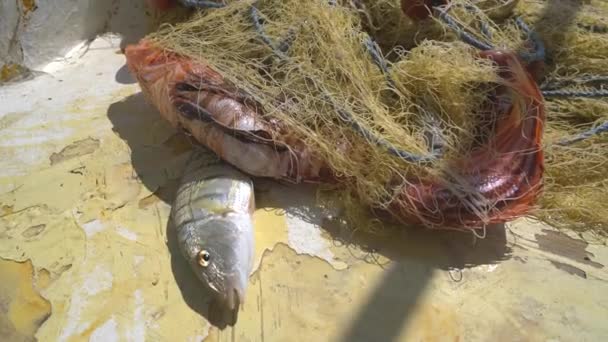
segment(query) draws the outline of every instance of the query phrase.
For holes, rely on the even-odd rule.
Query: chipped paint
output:
[[[82,225],[83,229],[88,239],[92,237],[96,234],[104,230],[105,228],[104,224],[99,220],[95,220]]]
[[[263,208],[255,211],[253,219],[254,221],[254,234],[255,248],[253,268],[251,272],[254,273],[260,266],[263,256],[266,251],[271,250],[279,243],[287,243],[287,233],[288,229],[286,220],[284,214],[275,210],[270,210]]]
[[[334,256],[330,249],[330,243],[326,239],[322,237],[320,226],[302,220],[287,213],[288,241],[290,247],[300,254],[305,254],[323,259],[333,266],[335,269],[340,270],[347,268],[346,264],[340,261],[336,261]]]
[[[134,267],[136,268],[143,262],[145,257],[140,255],[136,255],[135,257],[134,255]]]
[[[495,271],[499,266],[498,264],[490,264],[486,265],[480,265],[473,268],[477,271],[491,273]],[[473,269],[472,267],[471,269]]]
[[[602,268],[605,266],[600,263],[593,261],[592,258],[594,257],[593,253],[588,252],[586,249],[589,244],[585,241],[574,238],[564,233],[548,229],[543,229],[542,233],[534,235],[540,249],[572,260],[578,262],[590,265],[597,268]]]
[[[37,236],[42,233],[45,229],[46,228],[46,224],[39,224],[37,225],[31,226],[21,233],[22,236],[26,238],[32,238]]]
[[[196,336],[189,337],[187,341],[190,342],[197,342],[204,341],[208,335],[196,335]]]
[[[92,274],[86,277],[82,285],[82,293],[86,296],[93,296],[103,291],[109,290],[112,286],[113,277],[111,271],[101,266],[96,266]]]
[[[0,300],[0,328],[3,340],[8,341],[28,340],[33,338],[35,333],[38,328],[51,314],[51,303],[39,294],[35,286],[33,286],[35,279],[34,269],[31,261],[17,262],[0,258]]]
[[[21,1],[23,8],[24,14],[26,14],[26,15],[30,12],[34,11],[37,7],[35,0],[21,0]]]
[[[60,152],[51,154],[50,159],[51,165],[82,156],[93,153],[99,147],[100,143],[99,140],[95,139],[89,137],[85,139],[76,141],[67,146],[63,148]],[[45,137],[44,139],[49,139]]]
[[[103,291],[111,289],[113,277],[110,271],[101,266],[97,266],[84,280],[84,281],[74,292],[71,297],[66,319],[66,323],[59,337],[59,341],[66,341],[73,336],[82,333],[90,327],[91,323],[85,319],[84,310],[91,298]]]
[[[133,314],[133,318],[132,325],[127,328],[127,332],[126,336],[129,341],[136,342],[141,342],[145,341],[146,320],[143,314],[144,312],[144,302],[142,290],[138,289],[133,294],[135,308]]]
[[[25,79],[33,74],[31,71],[21,65],[13,63],[3,64],[0,68],[0,84],[7,82],[13,82]]]
[[[112,317],[101,326],[94,330],[89,339],[90,342],[98,342],[115,341],[119,341],[120,339],[118,331],[118,326],[116,321],[114,317]]]
[[[128,240],[132,241],[136,241],[137,239],[137,234],[134,232],[126,228],[121,227],[117,227],[116,230],[119,235]]]

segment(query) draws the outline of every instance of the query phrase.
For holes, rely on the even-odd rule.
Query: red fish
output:
[[[409,179],[407,183],[394,185],[395,195],[386,208],[395,218],[408,223],[419,223],[435,227],[478,227],[487,224],[504,222],[525,214],[535,202],[541,190],[544,168],[541,141],[545,116],[542,96],[537,85],[523,66],[516,55],[508,52],[488,51],[480,53],[480,58],[492,59],[500,68],[503,81],[489,101],[497,118],[493,123],[494,131],[490,138],[467,155],[448,166],[441,178]],[[279,122],[263,119],[263,108],[209,66],[158,48],[143,40],[137,45],[127,47],[126,54],[129,68],[138,80],[144,93],[174,127],[182,129],[229,163],[251,175],[298,182],[339,182],[326,162],[300,140],[294,137],[285,126]]]
[[[146,41],[128,46],[125,52],[129,69],[139,82],[143,92],[172,126],[185,131],[226,161],[252,176],[268,177],[291,182],[317,182],[334,178],[331,171],[323,161],[300,140],[296,138],[278,122],[263,119],[260,107],[237,87],[231,84],[209,66],[158,48]]]
[[[494,124],[495,130],[488,141],[474,150],[469,155],[447,167],[445,177],[411,180],[400,188],[388,209],[396,217],[402,221],[410,223],[422,223],[429,226],[449,228],[454,227],[480,227],[487,224],[502,223],[526,214],[534,204],[542,189],[542,182],[544,170],[544,159],[541,144],[545,114],[542,95],[536,83],[515,54],[509,52],[487,51],[481,53],[481,57],[493,60],[501,69],[501,76],[506,83],[496,91],[495,98],[505,97],[510,98],[507,110],[502,109],[499,101],[495,101],[495,110],[504,111]]]

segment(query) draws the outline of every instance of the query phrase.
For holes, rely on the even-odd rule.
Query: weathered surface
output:
[[[471,235],[406,231],[400,234],[374,238],[333,225],[327,214],[314,208],[314,189],[306,187],[291,188],[268,182],[256,182],[258,209],[255,214],[256,266],[237,325],[223,330],[211,327],[198,282],[175,247],[172,232],[166,230],[170,204],[190,148],[186,139],[172,130],[144,100],[136,85],[118,81],[125,57],[116,53],[120,42],[106,37],[95,41],[87,55],[61,70],[23,83],[0,88],[0,210],[0,258],[22,262],[31,260],[34,279],[20,282],[18,288],[35,288],[26,294],[32,300],[47,299],[53,311],[34,335],[41,341],[97,340],[101,341],[190,340],[280,341],[288,339],[354,341],[361,340],[451,340],[602,341],[608,336],[605,320],[608,315],[608,247],[523,220],[502,229],[489,230],[486,239],[473,242]],[[52,164],[51,156],[70,156]]]
[[[6,341],[33,341],[34,334],[41,325],[51,314],[51,304],[37,293],[37,289],[43,289],[45,285],[44,269],[36,275],[34,273],[32,263],[28,261],[24,262],[16,262],[0,258],[0,292],[0,336]]]
[[[10,0],[0,0],[0,65],[0,66],[11,63],[20,62],[23,58],[18,39],[18,31],[21,14],[18,6],[19,2]]]
[[[123,35],[127,41],[134,41],[146,32],[151,22],[150,17],[142,18],[146,8],[146,1],[134,1],[116,0],[112,1],[98,0],[0,0],[0,69],[5,65],[14,64],[37,70],[44,70],[47,63],[63,57],[70,52],[74,52],[101,33],[106,31],[119,33]]]

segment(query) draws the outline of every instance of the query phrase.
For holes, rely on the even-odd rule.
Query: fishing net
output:
[[[387,74],[375,63],[370,50],[371,39],[361,28],[359,16],[348,7],[334,6],[325,1],[289,1],[268,0],[256,2],[255,12],[264,22],[264,33],[252,26],[252,2],[240,1],[228,7],[196,15],[191,21],[162,29],[151,37],[154,42],[173,51],[210,64],[226,78],[254,97],[263,107],[266,115],[281,120],[308,145],[313,147],[339,176],[347,179],[347,188],[366,205],[382,206],[393,197],[386,185],[397,175],[422,175],[436,172],[441,168],[440,164],[466,151],[466,145],[476,124],[476,111],[497,79],[496,72],[489,61],[476,58],[472,48],[462,43],[426,42],[387,68]],[[439,161],[420,162],[433,154],[428,135],[440,129],[445,157]],[[370,135],[379,137],[396,150],[407,151],[411,158],[399,158],[376,145]],[[281,44],[289,45],[289,53],[281,58]],[[266,37],[274,37],[276,48],[262,41]],[[353,129],[353,122],[361,129]]]
[[[476,3],[482,12],[472,9],[474,4],[454,2],[461,10],[451,12],[460,29],[471,34],[474,38],[497,47],[524,52],[523,58],[531,59],[528,45],[521,39],[533,35],[544,45],[536,58],[544,61],[538,76],[546,100],[547,118],[544,146],[546,159],[545,188],[537,209],[531,214],[553,226],[571,228],[583,231],[589,230],[605,234],[608,229],[608,210],[601,199],[608,198],[608,177],[607,136],[600,134],[608,129],[608,90],[604,87],[608,82],[608,5],[605,1],[535,0],[508,1],[489,0]],[[455,29],[449,22],[436,20],[448,28]],[[526,25],[517,22],[514,18],[521,18]],[[453,36],[446,35],[441,39],[453,39]]]
[[[579,76],[595,76],[605,70],[608,33],[599,33],[608,12],[607,5],[595,0],[583,5],[565,27],[560,22],[572,7],[569,0],[547,1],[451,1],[449,17],[437,15],[448,11],[436,12],[430,20],[413,20],[402,14],[400,0],[359,1],[242,0],[228,2],[226,7],[198,12],[186,21],[173,25],[165,25],[147,38],[160,47],[209,65],[264,107],[263,117],[283,121],[295,135],[316,151],[344,181],[334,197],[345,203],[351,218],[361,219],[359,206],[384,208],[395,196],[387,185],[399,178],[443,177],[449,162],[467,155],[475,143],[495,120],[487,110],[487,97],[502,83],[495,65],[477,56],[478,47],[463,38],[462,32],[485,44],[529,54],[533,53],[526,39],[536,32],[546,45],[548,78],[558,88],[564,83],[577,90],[586,85],[577,81]],[[597,135],[578,143],[559,143],[607,119],[607,102],[600,98],[560,98],[547,101],[548,126],[546,130],[547,176],[544,194],[534,215],[543,220],[581,229],[608,229],[608,211],[601,203],[601,198],[608,198],[607,164],[605,158],[606,136]],[[554,10],[556,16],[547,15],[544,8],[551,3],[560,3]],[[533,29],[515,21],[516,14],[522,17]]]
[[[551,1],[527,0],[520,3],[515,10],[515,14],[521,15],[526,21],[534,22],[537,33],[545,43],[547,52],[546,78],[542,80],[546,95],[548,118],[545,146],[547,153],[546,191],[540,202],[542,208],[534,214],[539,218],[555,226],[606,233],[608,229],[608,207],[604,204],[608,196],[608,134],[598,134],[608,121],[608,90],[602,86],[608,84],[608,1],[579,1]]]

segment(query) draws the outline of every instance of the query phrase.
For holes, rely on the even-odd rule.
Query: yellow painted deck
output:
[[[108,34],[95,40],[84,54],[66,60],[35,79],[0,87],[0,314],[1,341],[305,341],[608,341],[608,246],[524,220],[488,231],[485,240],[474,240],[471,234],[403,231],[395,236],[373,237],[332,226],[329,215],[314,207],[314,188],[281,186],[268,181],[256,181],[257,200],[256,225],[257,265],[250,282],[245,305],[235,327],[224,327],[207,313],[200,286],[176,250],[167,223],[172,197],[190,148],[184,138],[169,127],[143,98],[126,71],[119,39]]]

